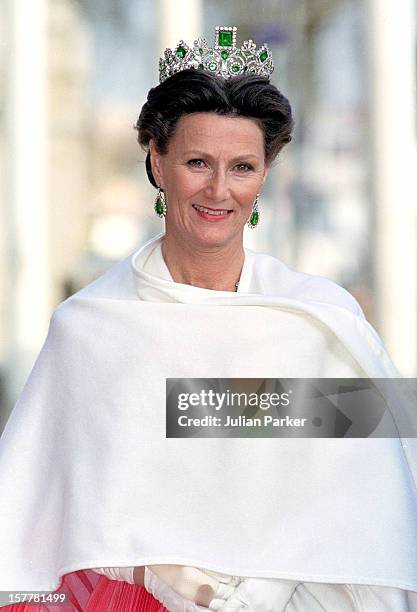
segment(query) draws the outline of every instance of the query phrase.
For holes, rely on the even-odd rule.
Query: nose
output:
[[[227,177],[225,172],[221,170],[214,170],[210,175],[207,180],[205,188],[205,196],[214,202],[221,202],[227,200],[230,196],[229,187]]]

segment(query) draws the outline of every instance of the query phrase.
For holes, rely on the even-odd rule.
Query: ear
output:
[[[264,170],[264,174],[262,182],[264,184],[267,178],[270,168],[270,166],[268,165],[266,165]]]
[[[154,140],[150,138],[149,145],[149,149],[152,171],[152,173],[158,186],[164,189],[163,176],[161,154],[157,150]]]

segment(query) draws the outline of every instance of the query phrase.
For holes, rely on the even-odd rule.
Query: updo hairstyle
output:
[[[227,116],[240,116],[255,119],[264,133],[265,155],[266,164],[271,164],[285,144],[290,143],[293,126],[292,110],[288,100],[266,77],[254,75],[246,75],[225,79],[217,75],[201,70],[187,69],[173,75],[149,91],[146,102],[143,106],[134,128],[138,131],[138,142],[147,153],[146,162],[146,169],[149,180],[154,187],[158,187],[152,173],[149,149],[149,140],[153,139],[160,155],[166,153],[169,140],[173,136],[178,121],[183,115],[204,112],[211,112]]]

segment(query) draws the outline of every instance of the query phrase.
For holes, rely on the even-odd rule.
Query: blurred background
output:
[[[153,211],[155,192],[146,179],[144,156],[137,143],[133,127],[148,90],[158,82],[158,59],[166,46],[174,47],[181,38],[189,42],[204,34],[212,45],[215,25],[237,25],[239,46],[247,37],[271,47],[276,67],[271,80],[291,99],[296,123],[294,139],[274,166],[260,200],[261,220],[257,230],[245,229],[247,247],[276,256],[294,268],[333,279],[351,292],[359,301],[369,321],[376,327],[403,376],[417,375],[417,261],[416,0],[228,0],[3,0],[0,4],[0,320],[0,432],[45,339],[51,314],[58,304],[165,228]]]

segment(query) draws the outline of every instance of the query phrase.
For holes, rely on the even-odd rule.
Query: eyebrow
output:
[[[213,158],[210,154],[197,150],[191,150],[184,153],[185,156],[194,155],[198,157],[208,158],[209,159],[213,159]],[[235,157],[230,160],[233,162],[241,160],[244,158],[251,158],[255,159],[259,162],[259,158],[256,154],[252,153],[244,153],[240,155]]]

